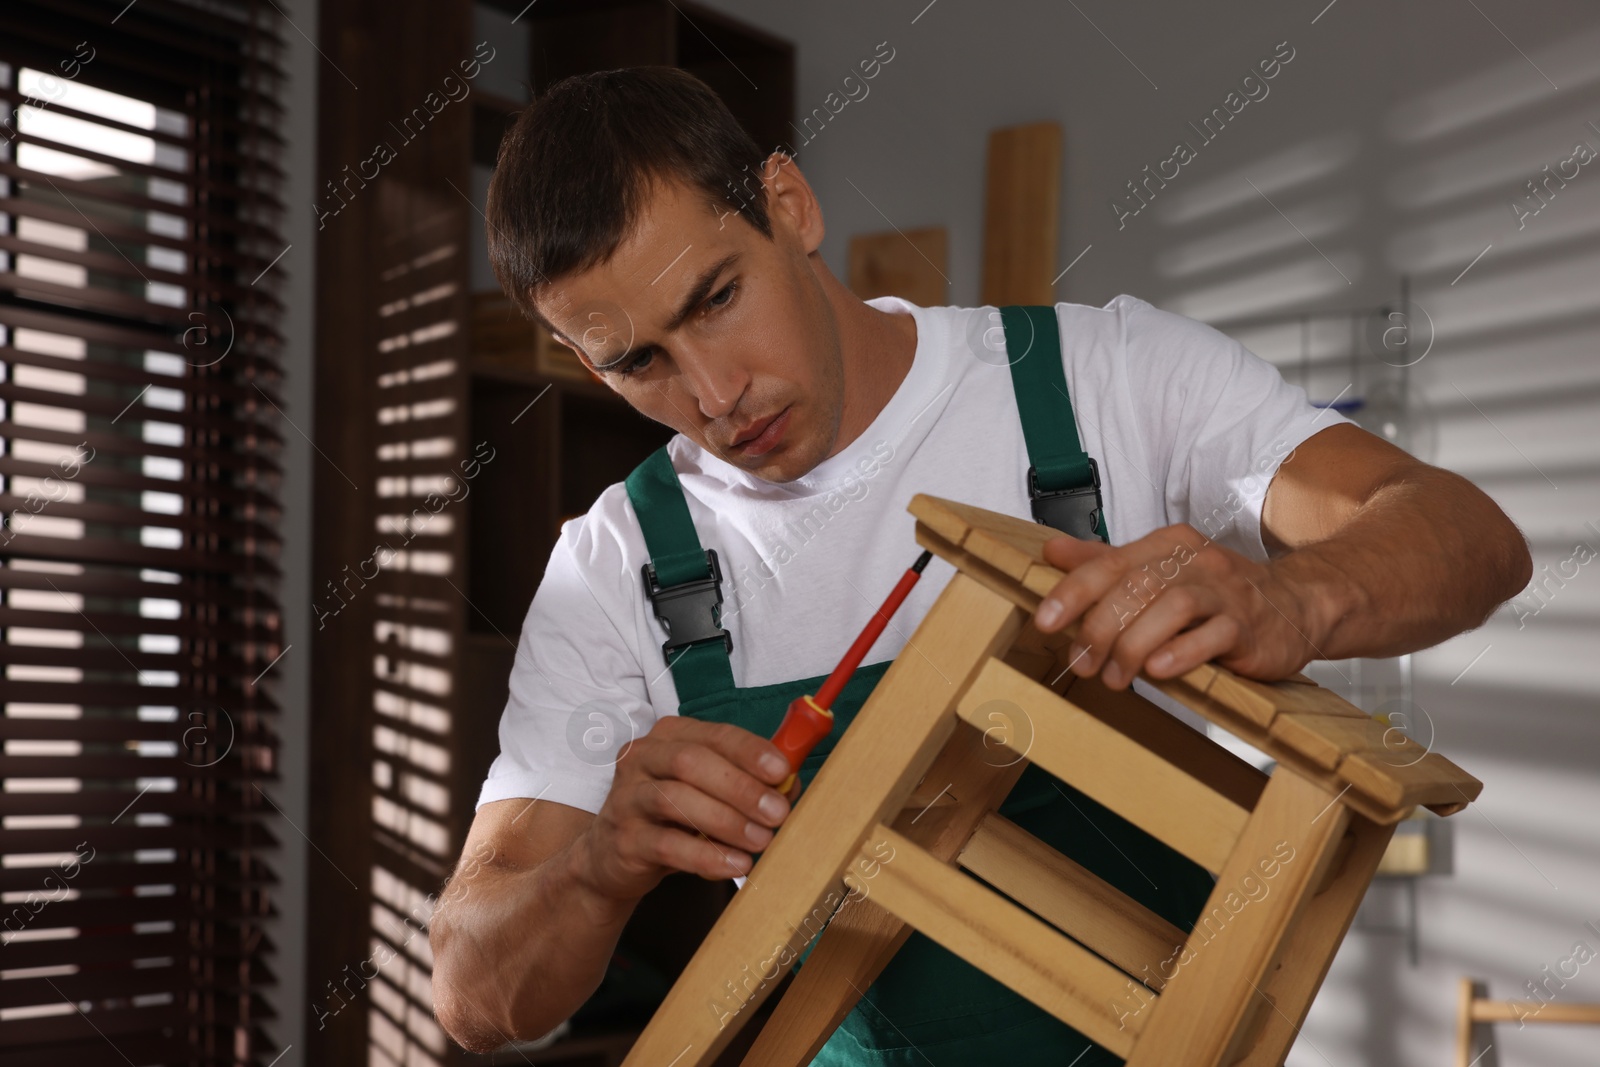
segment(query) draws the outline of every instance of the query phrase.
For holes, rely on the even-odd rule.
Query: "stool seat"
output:
[[[1276,760],[1270,777],[1139,695],[1071,674],[1066,655],[1078,626],[1043,635],[1029,620],[1064,574],[1044,561],[1043,545],[1059,533],[1041,524],[922,494],[911,501],[918,541],[957,569],[910,639],[848,728],[633,1047],[624,1064],[710,1064],[777,985],[779,974],[823,932],[743,1062],[764,1065],[807,1064],[915,929],[1136,1067],[1282,1064],[1398,822],[1420,806],[1448,816],[1478,797],[1482,784],[1451,762],[1302,676],[1267,684],[1207,663],[1175,679],[1144,681]],[[1030,764],[1075,788],[1218,877],[1194,931],[1182,931],[996,812]],[[707,1012],[704,993],[740,975],[762,976],[727,1012]],[[1228,905],[1271,864],[1272,889],[1245,908]],[[1185,963],[1170,976],[1159,964],[1180,953]],[[1015,759],[994,760],[996,743],[1014,751]],[[1212,916],[1230,932],[1215,938]]]
[[[1364,815],[1379,822],[1396,822],[1421,805],[1442,816],[1458,812],[1479,794],[1482,784],[1438,753],[1429,750],[1302,675],[1273,684],[1240,677],[1225,669],[1208,663],[1172,680],[1144,680],[1230,733],[1338,792],[1348,787],[1354,793],[1347,801]],[[975,574],[988,567],[992,581],[1009,581],[1033,594],[1034,605],[1066,575],[1043,560],[1042,546],[1058,532],[1032,522],[926,495],[917,495],[907,509],[919,519],[918,542],[955,564],[963,556]]]

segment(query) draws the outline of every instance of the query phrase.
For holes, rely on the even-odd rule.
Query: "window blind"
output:
[[[461,0],[435,0],[424,19],[375,18],[372,4],[329,0],[318,7],[326,66],[319,108],[317,412],[309,431],[321,450],[315,465],[311,661],[315,739],[307,832],[319,853],[308,861],[307,1063],[380,1067],[451,1067],[468,1061],[432,1016],[432,961],[427,932],[440,889],[459,853],[481,769],[463,748],[474,727],[462,720],[471,608],[464,549],[485,482],[506,469],[501,437],[476,424],[469,404],[468,227],[483,225],[468,199],[472,109],[482,69],[506,61],[494,46],[470,35],[471,5]]]
[[[362,705],[371,732],[370,805],[350,827],[369,835],[367,951],[350,961],[321,989],[316,1011],[338,1012],[350,997],[365,1007],[370,1067],[432,1067],[457,1060],[457,1053],[432,1015],[432,958],[426,934],[439,887],[455,864],[470,811],[461,801],[458,718],[464,604],[462,553],[472,481],[496,455],[489,442],[469,442],[464,396],[466,331],[462,323],[466,204],[397,184],[380,184],[375,204],[385,238],[372,248],[375,348],[370,433],[375,491],[368,556],[338,572],[337,595],[364,602],[349,624],[370,621],[370,700]],[[318,605],[343,607],[332,595]]]
[[[273,668],[286,650],[276,595],[281,401],[274,266],[286,247],[278,235],[279,14],[271,4],[245,0],[100,2],[10,0],[0,8],[0,608],[4,754],[0,758],[0,1064],[267,1064],[278,1052],[267,1031],[273,868],[277,814],[261,788],[275,779]]]

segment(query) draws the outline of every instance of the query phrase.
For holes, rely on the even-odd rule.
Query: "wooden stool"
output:
[[[1489,999],[1486,983],[1470,978],[1462,978],[1460,983],[1456,1067],[1495,1067],[1498,1061],[1489,1024],[1509,1022],[1526,1023],[1570,1023],[1600,1025],[1600,1004],[1499,1000]],[[1481,1045],[1481,1050],[1474,1057],[1474,1049]]]
[[[625,1067],[688,1067],[711,1062],[821,928],[826,929],[744,1062],[763,1066],[807,1063],[915,928],[1136,1067],[1282,1064],[1398,821],[1421,805],[1446,816],[1478,796],[1482,783],[1305,678],[1265,685],[1209,664],[1153,686],[1278,760],[1270,778],[1142,697],[1070,674],[1065,653],[1077,627],[1044,636],[1030,622],[1040,600],[1064,575],[1043,562],[1042,545],[1057,532],[1032,522],[920,494],[912,502],[917,542],[959,568],[821,768],[634,1046]],[[995,813],[1029,761],[1086,794],[1219,877],[1199,922],[1188,935]],[[996,707],[1029,728],[995,731]],[[996,761],[996,741],[1027,757]]]

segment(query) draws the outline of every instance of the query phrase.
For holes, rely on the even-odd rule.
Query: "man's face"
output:
[[[821,215],[811,191],[791,161],[778,168],[769,162],[767,202],[775,236],[771,242],[730,209],[713,210],[699,192],[675,181],[654,181],[637,224],[609,260],[581,274],[544,285],[534,295],[539,310],[610,387],[644,415],[674,429],[730,463],[770,481],[785,482],[804,474],[834,452],[844,405],[843,360],[837,322],[809,259],[823,237]]]

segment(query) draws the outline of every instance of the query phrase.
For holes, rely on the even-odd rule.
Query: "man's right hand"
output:
[[[672,871],[682,870],[716,880],[748,874],[753,852],[764,851],[800,793],[798,778],[785,797],[776,789],[790,773],[786,759],[770,741],[738,726],[673,715],[658,720],[648,734],[629,743],[616,764],[610,792],[580,843],[579,876],[599,895],[620,902],[635,903]]]
[[[427,927],[434,958],[435,1011],[448,1032],[468,1049],[487,1053],[510,1039],[540,1037],[570,1015],[598,988],[621,933],[640,898],[676,869],[719,880],[749,872],[752,852],[764,850],[801,791],[797,781],[785,798],[775,791],[789,773],[780,751],[763,737],[733,725],[668,715],[622,750],[608,795],[597,814],[556,801],[509,799],[489,802],[477,809],[458,870]],[[764,813],[759,804],[765,796],[778,803]],[[762,766],[766,755],[777,757],[775,765]]]

